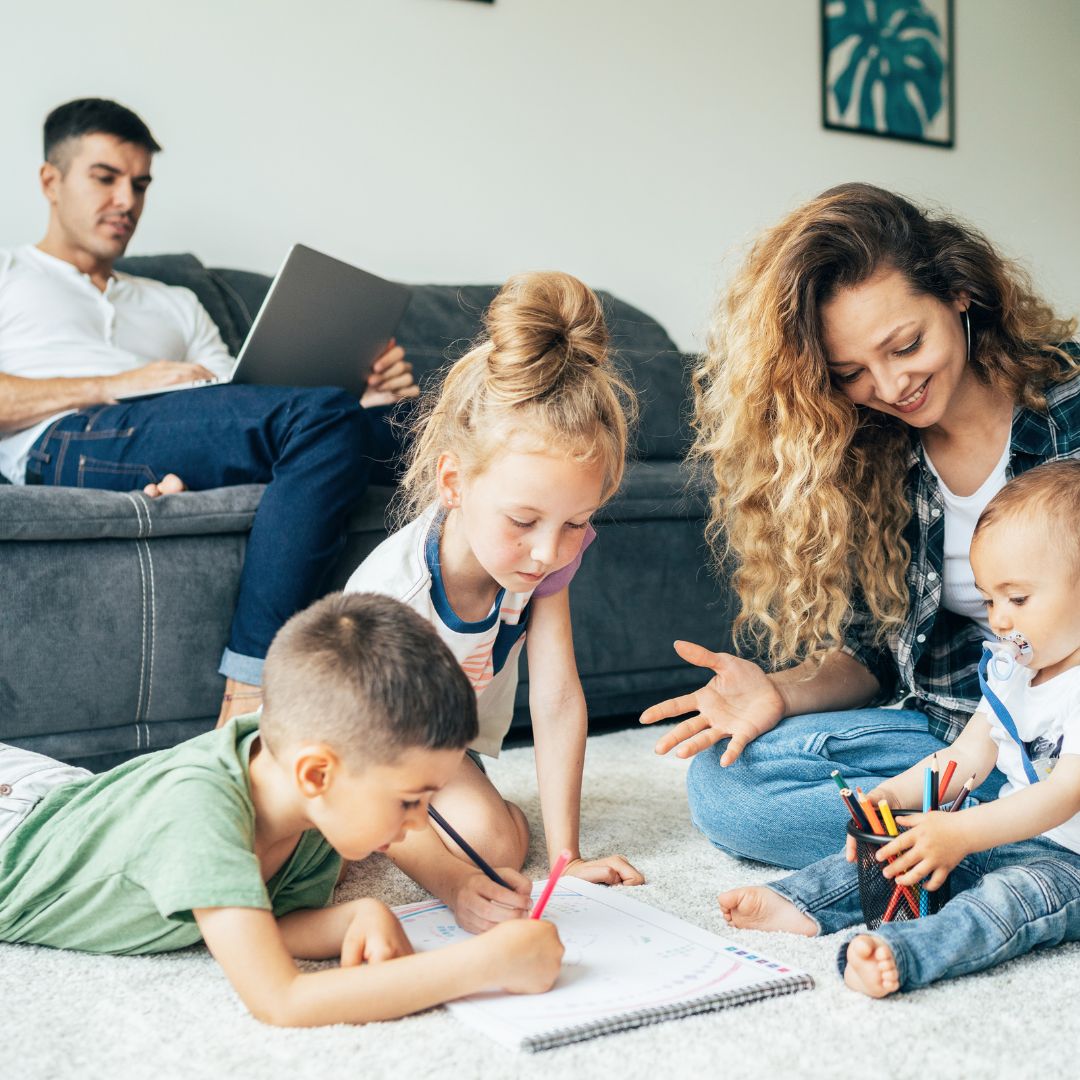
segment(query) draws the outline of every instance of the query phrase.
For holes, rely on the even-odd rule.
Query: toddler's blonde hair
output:
[[[1019,519],[1027,523],[1037,522],[1048,536],[1055,536],[1064,550],[1074,572],[1080,574],[1080,460],[1070,459],[1044,463],[1012,479],[990,500],[977,521],[972,540],[972,546],[985,531],[993,525]],[[1024,552],[1018,552],[1018,564],[1024,564]]]

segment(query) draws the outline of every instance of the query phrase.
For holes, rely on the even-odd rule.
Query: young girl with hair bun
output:
[[[346,590],[383,592],[401,600],[430,620],[461,662],[477,693],[480,733],[454,779],[434,796],[434,805],[510,887],[504,888],[481,873],[439,828],[414,833],[389,847],[388,854],[403,871],[449,905],[462,926],[476,932],[529,911],[530,882],[519,872],[527,855],[530,828],[522,811],[499,794],[482,765],[480,755],[496,756],[512,720],[519,654],[526,647],[539,787],[549,858],[568,848],[573,857],[566,872],[600,884],[640,884],[645,879],[621,855],[583,859],[578,844],[580,797],[587,728],[586,708],[574,657],[567,587],[594,536],[589,519],[620,487],[635,399],[610,362],[607,330],[600,301],[590,289],[569,274],[527,273],[508,280],[485,313],[485,335],[448,373],[440,394],[418,413],[397,515],[405,524],[374,551],[352,575]]]

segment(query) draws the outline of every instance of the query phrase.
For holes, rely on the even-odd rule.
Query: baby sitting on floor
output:
[[[1060,461],[1038,467],[1009,482],[988,504],[975,528],[969,556],[993,632],[1003,638],[1021,634],[1031,651],[1008,674],[987,676],[989,690],[949,751],[957,764],[955,788],[973,773],[975,789],[997,765],[1007,779],[997,800],[950,813],[940,811],[896,816],[902,833],[877,851],[886,879],[935,891],[951,876],[952,898],[935,914],[908,921],[883,923],[873,934],[856,934],[837,957],[846,985],[875,998],[988,968],[1040,947],[1080,938],[1080,461]],[[853,839],[846,849],[764,887],[732,889],[718,897],[725,919],[735,927],[805,934],[829,934],[862,922]],[[878,787],[870,797],[900,809],[921,805],[926,759]],[[994,707],[1004,701],[1005,723]]]

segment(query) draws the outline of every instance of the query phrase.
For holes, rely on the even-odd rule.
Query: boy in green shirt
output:
[[[334,594],[296,616],[279,631],[265,662],[263,714],[235,719],[223,728],[95,776],[0,743],[0,940],[124,955],[165,951],[204,941],[253,1015],[279,1025],[310,1025],[390,1019],[479,991],[543,992],[558,975],[562,947],[551,922],[517,918],[527,910],[529,882],[507,869],[516,889],[504,891],[498,925],[483,935],[432,953],[414,955],[397,918],[374,898],[329,907],[344,858],[358,860],[428,826],[427,802],[452,777],[477,730],[475,694],[456,660],[426,621],[395,600],[364,594]],[[301,973],[293,958],[328,959],[340,956],[340,968]]]

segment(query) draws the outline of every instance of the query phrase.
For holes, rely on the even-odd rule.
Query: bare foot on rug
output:
[[[848,987],[874,998],[881,998],[899,990],[899,977],[894,957],[888,945],[879,938],[863,934],[852,939],[847,950],[847,964],[844,975],[844,980]]]
[[[187,490],[186,485],[175,473],[168,473],[157,483],[151,483],[144,486],[143,493],[151,497],[157,497],[163,495],[179,493]]]
[[[806,936],[817,936],[818,928],[813,919],[799,911],[792,903],[767,887],[745,887],[728,891],[719,895],[718,900],[724,918],[731,925],[738,928],[794,933]]]
[[[220,728],[234,717],[253,713],[258,710],[262,703],[262,694],[260,686],[248,684],[227,677],[226,686],[216,727]]]

